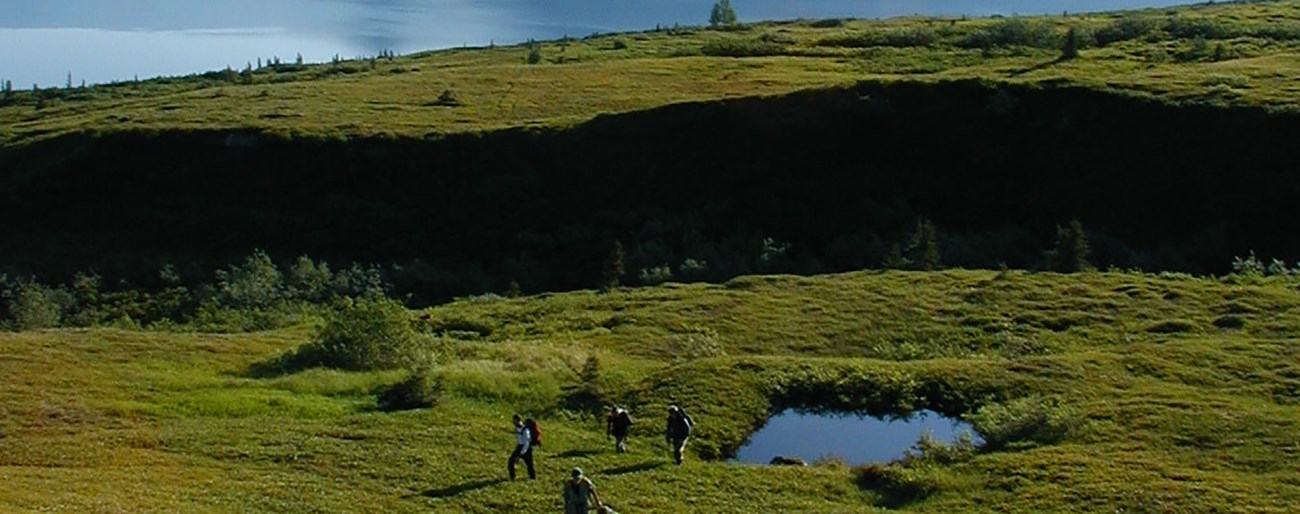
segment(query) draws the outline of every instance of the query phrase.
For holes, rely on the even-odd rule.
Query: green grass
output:
[[[607,499],[624,512],[763,512],[869,512],[885,506],[930,512],[1209,511],[1290,512],[1300,506],[1300,341],[1300,291],[1292,279],[1218,279],[1114,273],[1056,274],[1012,272],[952,271],[931,273],[865,272],[813,277],[743,277],[721,285],[677,284],[607,293],[578,292],[513,299],[466,300],[427,310],[421,324],[455,350],[436,370],[447,391],[434,408],[396,413],[377,411],[374,394],[406,377],[403,371],[365,373],[310,370],[275,378],[251,378],[248,369],[310,340],[304,329],[238,335],[163,333],[102,329],[44,331],[0,334],[0,510],[21,512],[54,509],[78,511],[293,512],[491,512],[554,511],[560,507],[559,482],[573,465],[586,469]],[[930,407],[956,414],[1030,395],[1053,399],[1080,415],[1079,426],[1056,444],[1017,444],[947,463],[923,462],[893,475],[931,493],[904,501],[887,490],[859,487],[852,469],[831,462],[800,470],[712,461],[737,445],[775,409],[791,404],[891,412]],[[600,389],[639,417],[628,454],[615,454],[599,420],[560,407],[592,354],[601,361]],[[515,412],[537,415],[545,428],[537,482],[502,482],[510,446],[509,415]],[[661,414],[672,401],[687,406],[698,423],[686,466],[674,467],[662,442]]]
[[[566,127],[603,114],[631,112],[675,103],[770,95],[870,81],[944,81],[976,78],[997,83],[1068,84],[1170,100],[1295,109],[1300,90],[1293,79],[1300,71],[1300,1],[1279,1],[1209,5],[1159,10],[1030,18],[1027,22],[1039,35],[1021,45],[976,44],[989,34],[1004,34],[1008,20],[907,18],[879,21],[849,21],[830,28],[815,22],[761,23],[726,32],[695,28],[597,36],[576,40],[542,42],[542,63],[525,65],[526,46],[442,50],[370,62],[359,61],[257,70],[247,80],[218,73],[93,87],[86,90],[48,90],[40,103],[30,91],[19,91],[8,106],[0,107],[0,143],[20,145],[67,133],[191,130],[248,130],[290,137],[425,137],[517,127]],[[1084,46],[1078,59],[1060,62],[1057,41],[1073,26],[1093,42],[1121,19],[1144,19],[1153,29],[1137,38]],[[450,89],[462,105],[444,106],[437,98]],[[1194,35],[1209,34],[1198,54]]]

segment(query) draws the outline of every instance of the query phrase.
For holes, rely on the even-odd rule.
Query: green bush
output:
[[[971,48],[981,48],[986,49],[1012,47],[1058,48],[1062,38],[1053,27],[1045,23],[1036,21],[1029,21],[1019,18],[1011,18],[1003,20],[970,35],[963,42],[963,46]]]
[[[1093,35],[1095,41],[1098,46],[1103,47],[1117,42],[1147,38],[1155,32],[1159,25],[1158,21],[1149,17],[1133,16],[1124,16],[1096,30]]]
[[[312,341],[297,352],[301,358],[292,361],[299,365],[318,365],[347,370],[367,370],[392,369],[426,363],[428,354],[422,338],[413,328],[408,314],[402,303],[389,299],[344,299],[327,316],[326,322]]]
[[[934,466],[913,466],[897,462],[889,464],[871,464],[854,468],[853,472],[857,483],[861,488],[879,491],[881,496],[880,505],[888,507],[896,507],[923,499],[940,491],[944,485],[943,477]]]
[[[1197,38],[1210,39],[1227,39],[1239,36],[1241,32],[1229,24],[1223,22],[1209,19],[1197,19],[1176,16],[1169,18],[1166,29],[1171,37],[1179,39],[1193,39]]]
[[[59,326],[63,313],[63,309],[59,302],[55,291],[34,281],[19,281],[5,292],[8,315],[7,323],[11,329],[21,331],[55,327]]]
[[[395,411],[427,408],[437,405],[443,392],[443,385],[440,379],[428,371],[422,369],[412,371],[408,378],[383,390],[377,397],[379,409],[386,411]]]
[[[701,51],[704,55],[724,57],[750,57],[780,55],[786,53],[786,45],[757,38],[724,37],[711,40],[704,44]]]
[[[904,48],[933,46],[939,42],[939,35],[934,29],[927,27],[906,27],[897,29],[871,31],[833,36],[819,40],[816,44],[820,46],[844,47],[851,48],[889,47]]]
[[[1082,424],[1082,417],[1078,409],[1061,403],[1055,399],[1029,396],[1002,403],[985,405],[976,412],[965,417],[984,440],[983,448],[991,451],[1021,444],[1053,444],[1070,436]]]

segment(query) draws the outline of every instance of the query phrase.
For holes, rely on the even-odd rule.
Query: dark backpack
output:
[[[524,421],[524,426],[529,430],[530,436],[530,446],[541,446],[542,442],[540,432],[540,428],[535,420],[531,418],[529,418]]]

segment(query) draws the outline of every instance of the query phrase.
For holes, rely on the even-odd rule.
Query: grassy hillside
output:
[[[434,373],[444,384],[440,403],[429,409],[387,414],[376,409],[374,392],[403,379],[404,372],[345,372],[316,369],[258,379],[249,369],[309,340],[311,327],[239,336],[99,329],[0,334],[0,510],[245,512],[250,511],[539,512],[559,509],[559,482],[573,465],[587,469],[606,499],[625,512],[747,512],[766,511],[868,512],[887,507],[919,511],[1290,512],[1300,507],[1300,459],[1294,435],[1300,430],[1300,295],[1292,278],[1197,279],[1185,276],[1096,273],[1070,275],[952,271],[940,273],[866,272],[812,277],[760,276],[736,279],[721,285],[677,284],[607,293],[580,292],[515,299],[477,298],[411,315],[443,353]],[[1052,437],[1017,435],[1005,447],[968,453],[936,450],[890,467],[854,470],[832,461],[801,469],[740,465],[710,459],[730,454],[771,412],[788,405],[898,414],[926,406],[956,415],[1029,407],[1065,429]],[[615,454],[599,422],[561,407],[583,384],[578,373],[593,356],[600,371],[585,383],[640,415],[628,454]],[[509,416],[516,411],[541,417],[545,435],[537,482],[504,482]],[[661,413],[670,401],[688,406],[699,425],[686,466],[673,467],[661,440]]]
[[[540,43],[539,63],[529,66],[527,45],[438,51],[387,59],[210,72],[199,76],[150,80],[69,90],[15,91],[0,103],[0,141],[12,146],[71,132],[91,132],[248,129],[286,135],[325,137],[379,136],[420,137],[525,126],[569,126],[601,114],[636,111],[673,103],[776,94],[868,80],[929,82],[973,78],[1009,83],[1070,84],[1172,100],[1293,108],[1300,92],[1292,79],[1300,70],[1300,1],[1271,1],[1219,4],[1135,12],[1000,19],[953,19],[907,18],[882,21],[838,21],[763,23],[726,31],[680,28]],[[1059,60],[1070,27],[1077,36],[1078,59]],[[449,90],[456,102],[438,101]]]

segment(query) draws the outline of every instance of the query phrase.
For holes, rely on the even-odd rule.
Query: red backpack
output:
[[[533,418],[528,418],[523,423],[530,433],[530,446],[541,446],[542,442],[541,438],[540,429],[537,422]]]

